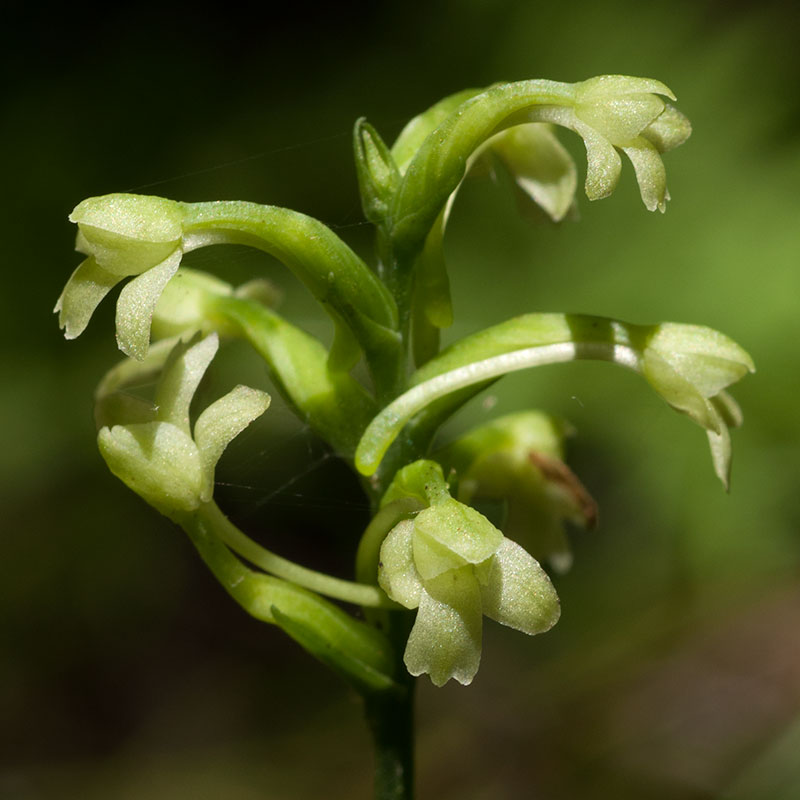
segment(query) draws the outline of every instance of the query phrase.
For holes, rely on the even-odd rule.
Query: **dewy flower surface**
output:
[[[479,512],[451,498],[445,498],[419,513],[414,520],[403,521],[390,531],[381,549],[379,583],[391,598],[407,608],[419,610],[404,653],[405,664],[412,675],[429,674],[433,683],[439,687],[452,678],[465,685],[471,682],[480,664],[483,615],[528,634],[543,633],[557,622],[560,611],[557,595],[547,576],[537,562],[521,547],[505,537]]]

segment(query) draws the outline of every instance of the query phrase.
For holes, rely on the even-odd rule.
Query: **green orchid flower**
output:
[[[569,128],[581,136],[586,147],[588,164],[585,191],[591,201],[609,196],[617,185],[621,170],[620,150],[628,157],[634,168],[642,199],[648,210],[664,212],[669,195],[666,184],[666,174],[660,154],[681,145],[691,135],[691,125],[685,116],[664,102],[659,95],[676,100],[671,90],[659,81],[618,75],[604,75],[576,84],[573,104],[537,109],[535,117]]]
[[[129,276],[138,276],[124,287],[117,302],[116,325],[118,346],[125,354],[141,360],[146,354],[149,343],[150,320],[161,292],[178,269],[182,256],[183,214],[180,204],[163,198],[126,194],[115,194],[86,199],[74,209],[69,218],[79,225],[75,248],[87,257],[72,274],[56,304],[54,311],[59,314],[59,323],[68,339],[74,339],[84,331],[98,305],[113,287]]]
[[[506,538],[480,513],[450,497],[443,497],[410,520],[403,520],[389,532],[381,547],[378,579],[380,585],[391,599],[410,609],[417,609],[417,615],[405,649],[404,662],[411,675],[429,674],[434,685],[441,686],[452,678],[465,685],[470,683],[478,670],[481,654],[482,619],[484,615],[505,625],[531,635],[549,630],[559,620],[560,608],[555,590],[537,561],[516,543]]]
[[[213,334],[192,344],[177,342],[166,361],[155,394],[155,401],[147,420],[139,413],[135,422],[102,426],[98,435],[98,446],[112,473],[159,511],[169,517],[181,512],[192,511],[212,499],[216,464],[230,441],[268,408],[270,399],[266,393],[239,385],[200,413],[192,429],[190,424],[189,409],[192,398],[218,347],[218,336]]]
[[[662,323],[648,332],[641,357],[640,368],[643,375],[668,404],[678,411],[685,414],[706,430],[715,471],[725,487],[729,488],[731,461],[731,445],[729,428],[741,425],[743,416],[738,404],[725,389],[756,369],[749,354],[735,342],[720,332],[703,326],[673,323]]]

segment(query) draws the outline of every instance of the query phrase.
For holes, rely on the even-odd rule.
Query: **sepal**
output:
[[[183,232],[183,214],[179,203],[164,198],[129,194],[110,194],[85,200],[75,207],[68,219],[79,225],[78,249],[85,254],[94,256],[98,264],[106,270],[121,277],[141,274],[167,259],[180,245]]]

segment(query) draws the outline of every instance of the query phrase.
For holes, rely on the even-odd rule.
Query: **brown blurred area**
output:
[[[536,406],[563,415],[576,427],[569,463],[601,505],[598,531],[572,534],[576,565],[556,581],[563,617],[552,633],[530,639],[488,623],[481,669],[472,687],[419,685],[419,798],[535,798],[539,800],[789,800],[800,796],[800,492],[800,438],[796,391],[799,292],[800,55],[791,4],[698,2],[538,4],[514,0],[435,1],[420,7],[367,4],[355,9],[268,6],[265,21],[246,18],[244,9],[218,9],[215,18],[177,8],[121,7],[93,15],[66,8],[4,9],[2,118],[4,266],[1,409],[6,428],[0,460],[0,798],[12,800],[369,798],[372,754],[356,696],[278,631],[244,617],[205,571],[185,538],[109,476],[96,451],[90,399],[95,382],[116,359],[109,302],[77,342],[65,343],[50,311],[76,260],[67,213],[85,196],[130,190],[186,200],[244,199],[292,207],[323,219],[366,256],[371,246],[359,207],[350,147],[350,125],[363,114],[390,140],[413,114],[457,89],[536,76],[572,81],[603,73],[646,75],[668,83],[695,127],[689,143],[665,157],[672,200],[664,217],[644,211],[628,163],[615,196],[596,204],[579,198],[580,222],[533,226],[518,218],[507,181],[469,180],[455,207],[447,242],[457,321],[447,340],[528,310],[559,310],[603,314],[640,323],[669,319],[707,324],[728,333],[752,353],[759,371],[734,389],[746,421],[733,435],[734,471],[730,496],[715,481],[702,432],[663,406],[635,378],[603,365],[571,365],[510,377],[493,388],[493,402],[468,406],[444,436],[495,414]],[[248,530],[282,554],[347,577],[367,509],[354,478],[277,404],[226,455],[218,474],[220,503]],[[284,314],[322,337],[331,333],[302,288],[261,253],[210,247],[191,262],[235,283],[266,274],[285,290]],[[245,347],[225,348],[207,393],[237,381],[271,388],[263,368]],[[583,169],[580,143],[563,137]]]

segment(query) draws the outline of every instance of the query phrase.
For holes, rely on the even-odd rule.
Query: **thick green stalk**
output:
[[[392,643],[395,660],[394,677],[399,687],[392,690],[364,695],[365,716],[373,741],[375,764],[375,800],[414,800],[414,693],[416,678],[410,675],[403,662],[403,655],[413,621],[413,615],[404,610],[364,609],[366,620],[381,630]],[[356,576],[359,581],[376,580],[381,542],[394,524],[418,510],[418,505],[409,499],[394,502],[379,510],[378,501],[389,483],[379,479],[375,483],[377,498],[373,503],[373,518],[360,543],[356,563]]]
[[[365,713],[373,738],[375,750],[375,800],[412,800],[414,793],[414,715],[413,711],[414,679],[409,676],[407,685],[402,692],[385,692],[368,696],[365,700]]]

